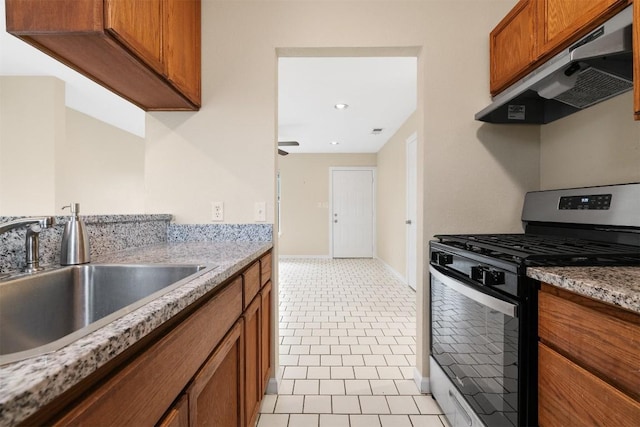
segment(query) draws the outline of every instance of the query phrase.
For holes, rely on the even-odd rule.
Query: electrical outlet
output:
[[[265,222],[266,220],[266,202],[257,202],[255,203],[254,216],[254,220],[258,222]]]
[[[223,202],[211,202],[212,210],[212,221],[223,221],[224,219],[224,207]]]

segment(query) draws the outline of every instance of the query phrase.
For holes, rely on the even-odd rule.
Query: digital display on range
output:
[[[601,194],[599,195],[564,196],[560,198],[559,207],[560,210],[607,210],[610,208],[612,196],[611,194]]]

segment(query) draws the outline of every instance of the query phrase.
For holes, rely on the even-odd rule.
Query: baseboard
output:
[[[419,372],[417,368],[414,368],[414,381],[419,391],[424,394],[430,394],[429,377],[423,377],[420,371]]]
[[[275,377],[271,377],[268,382],[266,390],[266,394],[278,394],[281,378],[282,380],[284,369],[280,366],[277,370]]]
[[[280,254],[278,259],[288,259],[286,258],[293,259],[329,259],[332,257],[329,255],[284,255]]]
[[[279,384],[279,380],[276,378],[270,378],[266,389],[266,394],[274,395],[278,394]]]
[[[386,270],[387,270],[403,283],[407,285],[407,281],[405,276],[401,274],[388,264],[382,259],[377,256],[376,255],[375,259],[381,262],[384,266]]]

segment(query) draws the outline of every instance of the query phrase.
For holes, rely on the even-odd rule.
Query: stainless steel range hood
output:
[[[632,89],[633,84],[632,33],[632,6],[629,6],[582,39],[554,57],[526,76],[493,98],[493,102],[474,116],[476,120],[494,123],[546,124]]]

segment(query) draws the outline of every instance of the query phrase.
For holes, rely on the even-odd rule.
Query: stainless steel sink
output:
[[[116,264],[88,264],[60,268],[49,271],[0,280],[0,364],[6,363],[54,350],[70,343],[176,288],[192,276],[206,268],[200,265],[154,264],[122,265]]]

